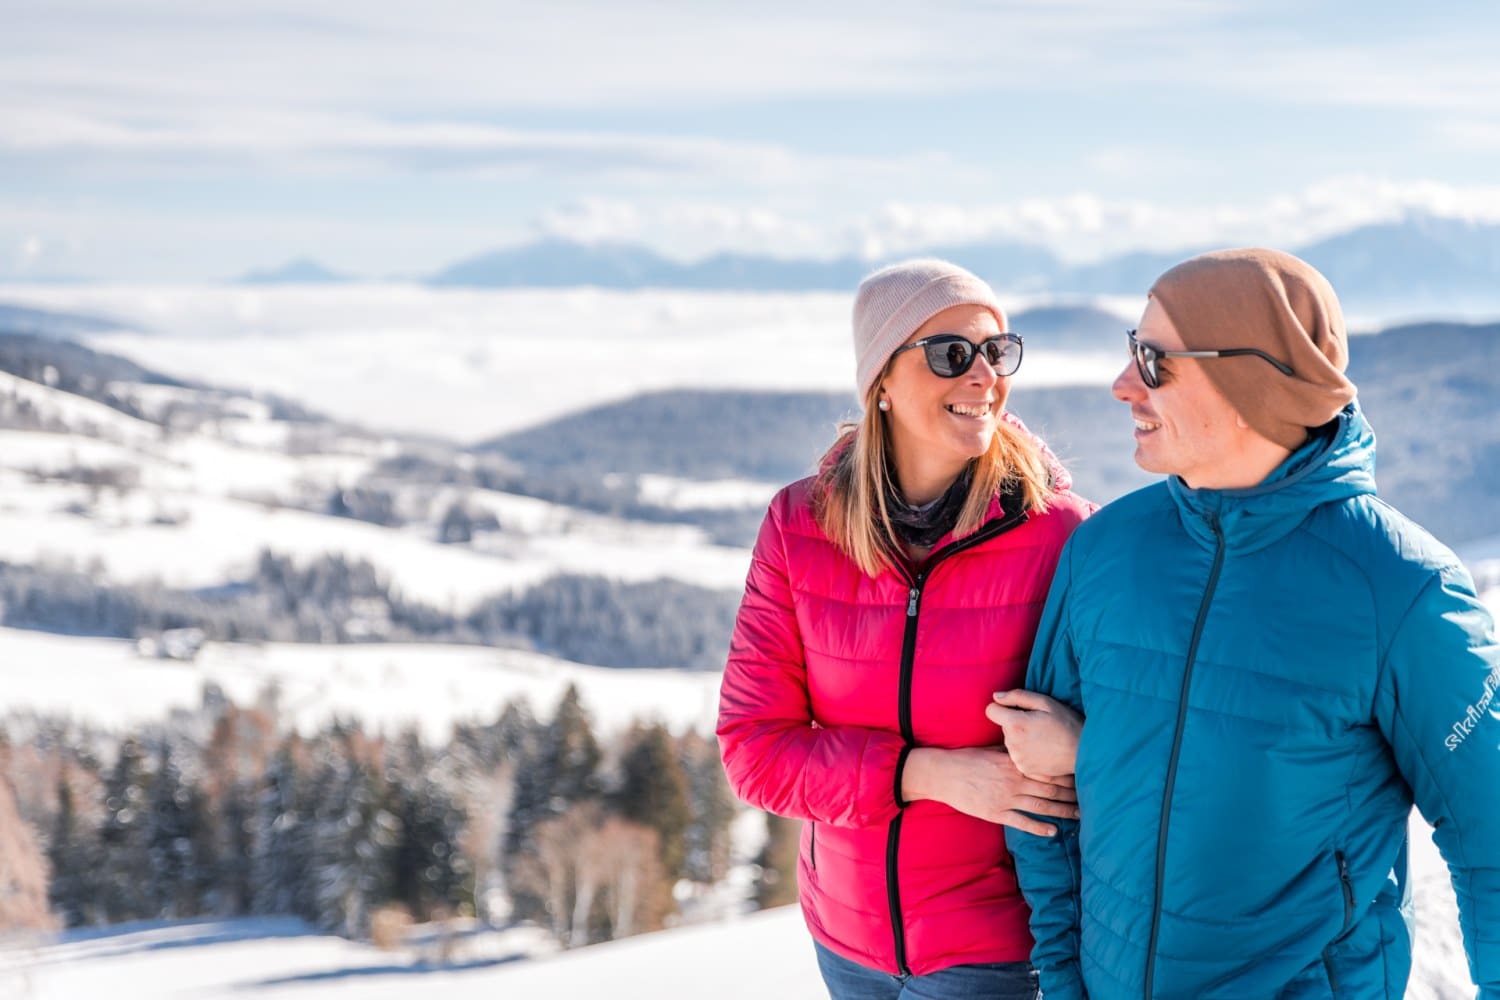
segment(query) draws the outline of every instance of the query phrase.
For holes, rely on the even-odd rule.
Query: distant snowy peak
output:
[[[725,253],[690,262],[674,261],[645,246],[625,243],[588,244],[550,239],[484,253],[452,264],[426,279],[429,285],[490,288],[587,286],[620,289],[660,288],[773,291],[852,291],[862,276],[888,258],[841,257],[832,259]],[[1419,310],[1443,305],[1471,310],[1500,307],[1500,225],[1416,213],[1401,220],[1363,226],[1290,249],[1327,274],[1347,306],[1359,312],[1403,304]],[[920,248],[897,256],[932,255],[954,260],[1007,292],[1050,292],[1073,295],[1140,295],[1168,266],[1210,247],[1185,247],[1169,251],[1131,251],[1083,264],[1066,264],[1041,245],[1020,240]]]

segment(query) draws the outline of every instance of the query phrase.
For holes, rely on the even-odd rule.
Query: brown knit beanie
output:
[[[1220,250],[1189,259],[1164,273],[1149,291],[1165,311],[1189,350],[1258,349],[1288,365],[1295,373],[1288,377],[1262,358],[1243,356],[1202,361],[1203,371],[1252,428],[1271,441],[1293,450],[1306,440],[1308,430],[1332,420],[1356,395],[1355,386],[1343,375],[1348,359],[1347,335],[1341,309],[1331,285],[1315,268],[1290,254],[1262,248]]]
[[[989,285],[981,279],[957,265],[939,259],[914,259],[887,266],[867,276],[858,287],[853,308],[853,336],[856,359],[856,384],[861,403],[895,350],[931,317],[952,306],[966,304],[982,306],[994,313],[1001,331],[1007,330],[1007,321]]]

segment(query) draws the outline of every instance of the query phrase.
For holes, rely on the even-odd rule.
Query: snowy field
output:
[[[507,701],[525,697],[540,716],[548,717],[569,684],[576,684],[595,724],[606,731],[624,730],[634,719],[660,721],[679,732],[692,728],[711,734],[717,709],[718,673],[675,670],[615,669],[583,665],[529,652],[474,646],[377,644],[346,645],[206,643],[193,663],[141,657],[131,640],[57,636],[35,631],[0,628],[0,657],[6,682],[0,686],[0,716],[34,712],[71,718],[116,731],[164,719],[171,710],[194,710],[202,704],[204,684],[215,684],[237,705],[255,705],[274,684],[282,722],[309,734],[334,717],[359,719],[367,728],[392,734],[416,726],[430,742],[447,742],[455,722],[493,722]]]
[[[89,345],[172,375],[287,395],[314,409],[374,428],[422,432],[465,441],[478,440],[649,390],[671,388],[741,388],[852,392],[853,357],[849,331],[850,294],[568,290],[444,290],[399,284],[253,288],[230,286],[0,286],[0,300],[39,308],[107,316],[133,329],[86,338]],[[1032,384],[1107,384],[1120,369],[1120,352],[1077,355],[1049,351],[1043,341],[1031,340],[1020,379]],[[1101,304],[1121,313],[1122,331],[1139,303],[1111,298]],[[1012,312],[1046,300],[1006,301]]]
[[[13,940],[0,951],[0,998],[7,1000],[73,1000],[87,996],[115,1000],[404,1000],[417,996],[438,996],[450,1000],[590,1000],[604,996],[613,1000],[819,1000],[826,997],[798,909],[786,907],[716,924],[685,927],[549,956],[537,936],[514,930],[458,939],[449,966],[430,962],[431,947],[385,951],[313,932],[292,920],[134,924],[108,930]],[[1423,823],[1413,819],[1413,873],[1417,915],[1416,963],[1407,1000],[1450,1000],[1473,996],[1458,938],[1452,893]]]

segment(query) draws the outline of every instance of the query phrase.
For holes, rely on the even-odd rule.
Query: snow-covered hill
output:
[[[399,453],[402,441],[327,424],[282,420],[252,398],[213,399],[214,414],[184,426],[146,421],[75,394],[0,372],[0,400],[46,429],[0,430],[0,561],[98,566],[110,582],[160,581],[179,588],[212,586],[243,577],[263,550],[304,562],[330,553],[371,563],[407,598],[460,614],[483,596],[523,588],[557,573],[596,574],[627,581],[669,577],[718,589],[737,589],[743,582],[749,552],[713,543],[693,526],[634,522],[491,490],[454,488],[420,481],[387,484],[395,502],[413,513],[409,523],[393,527],[327,514],[329,496],[363,482],[380,460]],[[441,544],[436,524],[444,509],[459,500],[493,515],[505,529],[467,544]],[[207,392],[143,385],[121,385],[115,390],[146,414],[209,404]]]

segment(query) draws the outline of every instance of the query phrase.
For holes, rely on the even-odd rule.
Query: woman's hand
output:
[[[992,703],[985,708],[986,717],[1003,728],[1006,748],[1020,772],[1033,779],[1072,786],[1083,717],[1068,706],[1046,695],[1024,690],[997,692]]]
[[[1077,818],[1076,794],[1070,786],[1026,778],[1016,767],[1008,753],[998,748],[916,748],[909,753],[902,775],[902,797],[910,802],[924,799],[940,801],[963,813],[1041,836],[1054,836],[1056,828],[1024,814],[1029,813],[1066,818]]]

